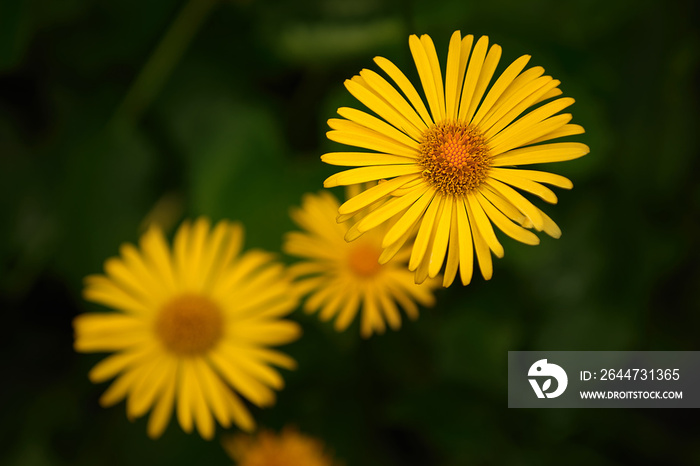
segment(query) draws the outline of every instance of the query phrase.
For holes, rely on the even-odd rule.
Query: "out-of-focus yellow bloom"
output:
[[[82,314],[74,320],[76,350],[82,352],[114,352],[90,370],[89,377],[95,383],[117,377],[100,399],[102,406],[110,406],[126,398],[127,417],[136,418],[151,410],[148,426],[148,436],[159,437],[166,427],[175,407],[180,426],[188,433],[196,426],[202,438],[213,438],[215,421],[227,428],[233,423],[246,430],[254,429],[254,422],[239,394],[261,407],[274,404],[275,392],[283,387],[283,379],[271,365],[291,369],[297,364],[291,358],[267,347],[287,343],[298,338],[301,330],[297,324],[280,318],[293,310],[297,303],[284,267],[274,262],[270,253],[254,250],[241,254],[243,231],[239,224],[221,221],[212,229],[209,220],[201,218],[192,224],[185,222],[176,232],[172,252],[159,228],[153,227],[142,236],[139,248],[129,244],[122,245],[120,257],[108,259],[105,264],[105,274],[86,277],[85,299],[110,307],[118,312]]]
[[[223,442],[224,448],[238,466],[330,466],[337,465],[331,456],[325,452],[323,443],[317,439],[303,434],[294,428],[287,427],[278,434],[268,430],[264,430],[255,435],[239,434],[225,438]]]
[[[346,329],[360,310],[361,314],[360,330],[362,337],[370,337],[374,332],[383,333],[387,324],[395,330],[401,327],[400,305],[412,320],[418,317],[417,302],[425,306],[434,304],[433,290],[440,284],[435,280],[430,280],[421,285],[415,285],[412,273],[407,270],[406,263],[410,255],[410,248],[406,247],[398,251],[388,251],[394,258],[390,261],[384,261],[387,252],[382,253],[381,242],[384,228],[376,229],[351,242],[347,242],[345,238],[356,233],[349,222],[338,224],[336,218],[339,202],[328,192],[304,195],[301,208],[294,208],[291,213],[293,219],[304,231],[287,233],[283,248],[286,253],[304,259],[289,268],[291,275],[298,279],[296,289],[302,295],[309,295],[304,304],[304,310],[309,313],[318,311],[321,320],[329,320],[335,317],[335,328],[339,331]]]

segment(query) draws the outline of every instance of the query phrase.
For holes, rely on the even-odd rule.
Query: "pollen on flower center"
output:
[[[356,275],[360,277],[370,277],[376,275],[381,268],[381,265],[378,261],[381,253],[381,249],[368,244],[358,244],[352,248],[348,256],[349,269]]]
[[[194,355],[203,353],[210,349],[219,341],[223,334],[223,316],[219,307],[208,298],[194,294],[186,294],[177,297],[165,304],[156,318],[155,329],[157,334],[168,349],[180,355]]]
[[[431,185],[444,194],[460,195],[468,192],[478,187],[485,179],[490,160],[488,147],[482,134],[476,127],[462,123],[445,122],[436,125],[425,131],[420,146],[421,156],[418,163],[423,167],[423,176]]]

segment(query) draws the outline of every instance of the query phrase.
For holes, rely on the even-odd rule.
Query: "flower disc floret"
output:
[[[457,122],[453,123],[445,122],[434,126],[425,131],[420,146],[421,156],[418,163],[424,168],[422,174],[424,179],[443,194],[462,195],[479,187],[486,178],[490,158],[485,139],[479,130],[475,126]]]
[[[155,326],[156,332],[166,347],[174,353],[181,355],[197,355],[205,353],[216,345],[222,337],[224,321],[220,308],[209,298],[193,294],[185,294],[169,301],[161,310],[156,320]]]

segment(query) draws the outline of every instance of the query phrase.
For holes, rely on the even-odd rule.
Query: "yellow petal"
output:
[[[512,220],[524,226],[524,223],[528,222],[526,216],[500,194],[485,184],[479,191],[485,197],[499,210]],[[530,228],[532,225],[530,222]]]
[[[135,315],[147,315],[152,313],[152,304],[148,303],[141,299],[129,293],[119,286],[112,280],[104,276],[98,275],[92,275],[85,278],[85,288],[83,292],[84,299],[94,302]]]
[[[360,292],[354,292],[346,295],[346,300],[344,306],[339,312],[336,320],[334,326],[337,331],[344,331],[354,319],[359,309],[360,303]]]
[[[360,335],[364,338],[368,338],[372,335],[374,323],[373,322],[376,311],[375,307],[373,305],[373,296],[371,287],[367,287],[364,291],[361,307],[360,324]]]
[[[489,171],[489,174],[492,178],[517,188],[531,193],[550,203],[555,204],[557,200],[556,194],[548,188],[534,181],[517,175],[517,170],[509,171],[500,171],[503,169],[494,168]]]
[[[493,106],[502,95],[504,91],[508,88],[519,73],[523,70],[530,58],[530,55],[525,55],[512,62],[496,81],[486,96],[482,104],[479,108],[471,123],[475,125],[479,125],[483,118],[491,111]]]
[[[484,133],[484,137],[488,140],[507,126],[524,111],[533,105],[534,101],[542,94],[557,86],[560,82],[548,76],[546,76],[536,79],[524,86],[503,103],[495,113],[480,127]]]
[[[404,215],[399,218],[396,222],[387,232],[382,241],[382,247],[386,248],[397,241],[400,238],[409,230],[412,228],[423,214],[432,200],[436,193],[435,189],[430,187],[418,200],[417,199]]]
[[[215,426],[211,411],[210,411],[205,399],[200,379],[194,371],[195,377],[193,377],[193,398],[192,398],[194,413],[194,418],[195,424],[200,435],[206,440],[210,440],[213,438]]]
[[[425,34],[420,37],[420,41],[425,51],[434,81],[434,84],[438,101],[438,106],[440,113],[440,119],[445,119],[445,97],[441,70],[435,47],[433,42],[429,35]]]
[[[446,116],[447,120],[454,120],[457,116],[459,84],[461,89],[460,67],[461,45],[462,43],[459,31],[455,31],[452,36],[449,45],[446,72],[445,90]]]
[[[225,345],[221,345],[214,351],[210,352],[209,359],[213,366],[226,382],[236,389],[240,394],[244,396],[257,406],[263,407],[272,405],[276,399],[273,391],[263,384],[243,371],[238,365],[232,362],[230,358],[235,353]]]
[[[541,142],[547,141],[552,139],[574,135],[582,134],[586,133],[583,127],[579,125],[573,124],[567,124],[562,127],[555,130],[550,133],[544,135],[531,141],[530,140],[530,144],[535,144]]]
[[[176,389],[176,381],[175,374],[171,374],[171,378],[165,385],[165,390],[157,401],[149,417],[147,428],[147,433],[150,438],[154,439],[160,437],[167,426],[169,422],[172,412]]]
[[[467,112],[470,108],[481,70],[484,62],[488,47],[488,36],[482,36],[477,42],[472,53],[464,82],[459,109],[459,114],[458,118],[462,121],[466,121]]]
[[[445,201],[442,207],[439,221],[437,226],[429,263],[428,274],[429,278],[435,278],[441,270],[445,257],[451,229],[451,220],[453,196],[445,196]]]
[[[449,287],[455,279],[459,264],[459,238],[457,210],[458,201],[453,202],[450,229],[449,241],[445,271],[443,279],[443,287]]]
[[[345,107],[337,109],[338,114],[349,120],[354,122],[359,125],[377,132],[385,136],[409,147],[418,148],[418,143],[405,133],[388,124],[382,120],[356,109]]]
[[[346,80],[344,84],[350,93],[368,108],[395,127],[410,135],[415,139],[420,133],[405,116],[400,113],[386,101],[384,97],[381,97],[372,90],[367,88],[368,84],[361,84],[355,79],[353,80]]]
[[[285,354],[278,351],[266,348],[250,347],[246,347],[240,351],[247,353],[251,357],[285,369],[292,370],[297,368],[297,364],[295,360]]]
[[[409,165],[391,165],[385,166],[363,167],[347,170],[331,176],[324,181],[324,187],[332,187],[378,180],[406,175],[417,174],[424,170],[417,164]],[[416,175],[408,180],[414,179],[421,175]]]
[[[158,395],[164,390],[167,383],[172,383],[174,379],[174,365],[176,363],[162,353],[158,356],[154,357],[147,363],[149,368],[148,372],[135,384],[127,401],[127,412],[130,419],[137,418],[145,414],[154,403]]]
[[[179,361],[179,379],[176,403],[177,409],[177,418],[180,425],[185,432],[191,433],[194,423],[194,382],[195,374],[193,373],[190,359],[183,359]]]
[[[230,427],[230,417],[227,407],[225,390],[227,389],[220,380],[208,363],[202,358],[196,358],[193,360],[194,366],[194,370],[197,376],[202,394],[217,421],[224,427]]]
[[[538,231],[542,231],[544,223],[540,210],[529,201],[516,191],[505,184],[491,178],[485,181],[485,183],[503,196],[524,214],[528,217]]]
[[[481,206],[476,199],[475,195],[470,193],[466,196],[467,202],[467,209],[472,226],[474,226],[471,220],[474,220],[481,236],[489,247],[497,257],[501,258],[504,254],[504,250],[497,238],[488,217]]]
[[[478,264],[483,277],[486,280],[490,280],[493,273],[493,266],[489,246],[484,239],[478,223],[470,206],[469,202],[465,202],[468,217],[472,232],[472,239],[474,244],[474,248],[478,260]]]
[[[484,128],[490,127],[493,123],[494,119],[497,119],[496,112],[506,113],[516,104],[521,100],[517,95],[530,94],[526,92],[544,73],[544,68],[540,66],[536,66],[526,70],[519,75],[508,85],[500,96],[493,105],[491,109],[484,117],[483,122],[479,125]],[[546,76],[545,79],[551,80],[551,76]]]
[[[531,245],[536,245],[540,243],[539,238],[532,232],[517,225],[510,220],[499,210],[491,204],[483,194],[481,193],[475,196],[491,221],[502,231],[507,235],[516,240]]]
[[[575,102],[573,98],[562,98],[544,105],[532,111],[526,115],[520,118],[488,141],[492,155],[497,155],[525,143],[513,144],[509,144],[507,140],[520,136],[522,132],[531,133],[532,127],[571,105]],[[524,140],[527,142],[535,139],[541,135]],[[551,130],[558,129],[558,127]],[[563,123],[561,126],[567,123]]]
[[[419,38],[415,35],[409,36],[409,46],[416,65],[417,70],[431,111],[432,117],[436,122],[444,120],[444,108],[440,108],[437,92],[435,84],[435,80],[428,56],[424,47]]]
[[[399,311],[393,300],[387,296],[387,292],[383,290],[379,289],[377,294],[379,302],[379,306],[386,321],[393,330],[398,330],[401,325],[401,319]]]
[[[226,268],[228,268],[240,253],[242,249],[244,238],[243,226],[238,222],[221,221],[220,224],[224,224],[226,231],[226,235],[220,250],[216,257],[218,259],[212,267],[211,276],[219,277]]]
[[[554,88],[544,94],[535,101],[533,105],[535,105],[546,100],[556,97],[563,94],[562,90],[558,88]]]
[[[532,141],[544,135],[549,134],[567,124],[572,118],[572,114],[560,114],[542,121],[532,126],[527,130],[521,132],[515,136],[507,140],[496,150],[491,155],[496,155],[511,149],[531,144]]]
[[[431,201],[424,215],[415,241],[413,247],[411,257],[409,261],[409,270],[414,271],[416,270],[425,255],[436,218],[441,210],[441,208],[444,196],[440,195],[436,195]]]
[[[206,278],[205,270],[202,268],[205,250],[209,234],[210,226],[210,222],[207,218],[201,217],[196,220],[192,229],[188,255],[190,271],[192,275],[192,286],[194,290],[201,291],[204,278]]]
[[[412,175],[402,176],[380,183],[373,187],[348,200],[338,208],[338,212],[343,215],[357,212],[364,208],[388,195],[393,191],[420,177]]]
[[[385,247],[380,255],[378,262],[383,265],[388,263],[390,261],[403,249],[405,256],[407,251],[403,247],[410,237],[411,239],[417,232],[419,225],[417,221],[408,227],[408,228],[402,235],[391,244]],[[406,259],[410,258],[410,249],[408,249],[408,253]]]
[[[532,170],[498,168],[498,172],[504,172],[532,180],[537,182],[549,184],[564,189],[573,189],[573,184],[569,179],[563,176],[548,172]]]
[[[273,321],[264,321],[260,322],[254,321],[249,321],[239,324],[232,324],[227,335],[230,338],[261,345],[279,345],[288,343],[297,339],[301,336],[301,327],[295,322],[284,320],[275,320]]]
[[[424,123],[424,126],[419,126],[418,122],[414,122],[414,125],[423,131],[434,123],[428,112],[423,101],[410,81],[399,68],[390,61],[382,57],[375,57],[374,61],[399,87],[399,88],[409,100],[420,116]]]
[[[499,63],[502,51],[500,46],[493,44],[489,50],[481,69],[470,105],[465,117],[464,121],[471,122],[472,119],[477,110],[487,88]]]
[[[429,187],[426,183],[419,186],[407,194],[390,200],[369,214],[359,222],[358,229],[363,232],[368,231],[378,226],[408,208],[424,194],[428,191]]]
[[[100,383],[110,379],[141,361],[151,356],[155,348],[155,345],[144,345],[133,350],[118,352],[107,357],[95,365],[88,374],[90,381],[94,383]]]
[[[471,229],[466,210],[466,205],[464,200],[460,199],[456,203],[459,246],[459,264],[461,280],[464,286],[468,285],[471,280],[473,272],[473,251]]]
[[[357,167],[362,166],[385,165],[406,164],[415,163],[415,159],[407,157],[387,154],[358,152],[337,152],[333,153],[328,153],[321,156],[322,161],[331,165],[340,166],[353,166]]]
[[[188,289],[191,285],[192,268],[189,265],[189,254],[190,230],[191,230],[189,221],[184,221],[176,233],[173,246],[173,249],[176,277],[178,284],[178,288],[183,289]]]
[[[99,400],[100,405],[104,407],[108,407],[113,405],[124,399],[132,388],[140,379],[144,375],[143,370],[143,366],[139,366],[126,372],[117,378],[102,395]]]
[[[155,226],[151,226],[141,239],[140,244],[144,256],[148,261],[159,278],[168,293],[172,293],[177,289],[173,269],[174,266],[169,246],[161,229]]]
[[[338,127],[343,127],[343,129],[333,130],[326,133],[329,139],[336,142],[377,152],[384,153],[411,158],[417,158],[420,154],[417,148],[407,146],[376,132],[372,132],[358,125],[349,129],[347,123],[353,123],[346,120],[335,120],[331,119],[328,123]],[[346,122],[341,124],[335,122]]]
[[[555,143],[529,147],[513,150],[500,155],[494,158],[490,164],[495,167],[534,164],[567,161],[575,159],[589,153],[589,148],[585,144],[569,142],[563,143]]]
[[[360,73],[367,85],[376,93],[380,95],[403,117],[408,121],[400,128],[414,140],[419,140],[421,134],[427,127],[416,112],[411,106],[391,84],[378,74],[370,70],[364,70]]]
[[[228,408],[232,418],[241,429],[247,432],[252,432],[255,428],[255,422],[247,408],[236,394],[230,390],[226,390],[226,400]]]

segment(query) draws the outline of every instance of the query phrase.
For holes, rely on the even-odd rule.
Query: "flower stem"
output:
[[[113,116],[113,122],[126,118],[131,119],[133,123],[137,122],[141,116],[155,98],[175,66],[179,61],[199,29],[206,19],[218,0],[189,0],[182,9],[166,33],[133,83]]]

